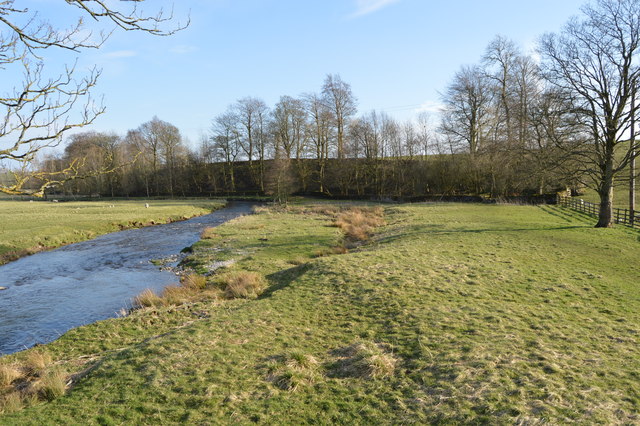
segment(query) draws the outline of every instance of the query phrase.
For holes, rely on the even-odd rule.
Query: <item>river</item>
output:
[[[149,261],[176,255],[183,249],[198,241],[201,231],[206,228],[219,225],[234,218],[251,212],[252,203],[234,202],[227,207],[209,214],[180,222],[106,234],[91,240],[73,244],[49,251],[40,253],[0,266],[0,286],[8,288],[0,293],[0,354],[8,354],[54,340],[70,329],[100,320],[117,316],[120,311],[131,307],[132,298],[148,288],[158,291],[170,284],[175,284],[178,280],[174,273],[162,270]]]

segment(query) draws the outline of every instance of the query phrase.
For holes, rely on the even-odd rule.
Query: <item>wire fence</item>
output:
[[[571,208],[590,215],[598,216],[599,212],[599,204],[588,202],[581,199],[576,199],[572,197],[564,196],[558,196],[558,204],[565,207]],[[633,212],[629,209],[613,208],[613,217],[614,223],[634,227],[640,227],[640,211]]]

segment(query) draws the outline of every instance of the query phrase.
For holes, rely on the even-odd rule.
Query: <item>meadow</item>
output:
[[[53,343],[0,359],[0,367],[31,374],[21,389],[36,388],[49,402],[7,395],[17,382],[0,384],[0,395],[5,394],[1,424],[123,424],[194,423],[198,424],[259,423],[451,423],[524,424],[549,423],[636,423],[640,421],[640,296],[638,292],[640,233],[626,228],[594,229],[592,220],[555,206],[424,204],[375,207],[303,202],[285,207],[259,208],[255,215],[243,217],[204,232],[186,263],[201,274],[215,273],[200,279],[188,298],[150,303],[122,318],[103,321],[72,330]],[[265,289],[239,297],[229,295],[230,278],[250,275],[264,280]],[[50,357],[37,375],[30,366],[43,357]],[[43,383],[61,375],[62,390]]]
[[[184,219],[207,213],[223,206],[225,202],[213,200],[158,200],[67,202],[25,201],[9,200],[5,199],[0,200],[0,264],[39,251],[89,239],[99,235],[123,229],[138,227]],[[149,209],[144,206],[148,201]]]

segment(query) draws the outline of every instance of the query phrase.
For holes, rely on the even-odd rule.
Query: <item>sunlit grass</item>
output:
[[[640,293],[636,290],[640,269],[637,259],[640,234],[629,229],[594,229],[591,222],[568,210],[549,206],[426,204],[384,207],[385,225],[375,228],[365,244],[339,255],[328,250],[341,244],[345,235],[333,222],[342,209],[320,205],[267,209],[216,228],[215,235],[196,244],[188,262],[199,270],[228,259],[235,262],[211,275],[200,297],[179,305],[162,305],[134,311],[125,318],[104,321],[71,331],[46,347],[64,371],[79,373],[71,391],[49,403],[39,404],[0,418],[2,424],[82,423],[117,424],[161,423],[370,424],[388,423],[507,424],[635,424],[640,410]],[[217,278],[250,270],[265,276],[267,288],[256,299],[205,298],[212,285],[221,292]],[[29,352],[2,358],[6,365],[22,365]]]

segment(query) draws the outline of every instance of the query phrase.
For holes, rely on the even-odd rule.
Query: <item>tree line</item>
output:
[[[159,196],[268,194],[284,197],[292,193],[369,197],[416,197],[432,195],[478,194],[488,192],[494,197],[552,191],[561,184],[559,178],[552,178],[528,160],[513,166],[510,173],[493,157],[488,161],[476,161],[488,151],[483,146],[469,152],[452,135],[443,136],[444,123],[433,123],[429,115],[421,114],[415,120],[399,121],[383,112],[371,111],[357,116],[357,100],[350,86],[337,75],[327,75],[319,92],[303,94],[297,97],[282,96],[272,108],[257,97],[242,97],[213,119],[209,133],[201,138],[196,147],[189,146],[175,126],[156,117],[121,136],[113,133],[83,132],[70,136],[63,154],[44,157],[39,168],[52,176],[73,167],[74,172],[85,178],[67,181],[54,190],[72,195],[133,196]],[[515,155],[513,148],[507,155]]]
[[[77,121],[69,119],[78,100],[87,97],[99,74],[93,73],[80,82],[73,81],[73,67],[56,79],[42,79],[43,61],[33,67],[39,49],[55,48],[79,51],[100,45],[86,44],[81,18],[77,27],[68,30],[46,27],[12,27],[0,48],[0,66],[21,66],[26,70],[24,88],[0,100],[6,112],[0,140],[14,140],[0,152],[0,159],[20,163],[20,170],[2,174],[2,192],[42,194],[45,190],[69,193],[117,196],[272,194],[281,199],[291,193],[318,193],[336,196],[414,197],[428,195],[487,194],[493,197],[554,191],[568,185],[586,185],[596,190],[601,198],[598,226],[611,226],[613,187],[626,180],[633,189],[638,144],[635,138],[636,96],[640,71],[637,56],[640,40],[640,3],[636,0],[592,0],[556,34],[542,35],[536,54],[525,53],[502,35],[490,42],[480,63],[459,69],[442,95],[443,108],[435,124],[426,115],[401,123],[383,112],[372,111],[357,115],[357,100],[349,85],[337,75],[327,75],[319,91],[293,97],[284,95],[273,107],[256,97],[241,98],[212,119],[212,127],[196,148],[187,146],[176,126],[156,118],[122,135],[92,132],[77,133],[67,138],[67,149],[61,155],[42,157],[42,149],[55,145],[72,130],[90,125],[105,109],[88,100]],[[143,18],[134,10],[127,14],[101,3],[92,9],[84,0],[69,2],[96,19],[107,18],[126,29],[166,35],[182,27],[162,31],[161,25],[171,19],[159,15]],[[27,12],[0,5],[4,17]],[[630,192],[630,205],[634,210],[634,195]]]

